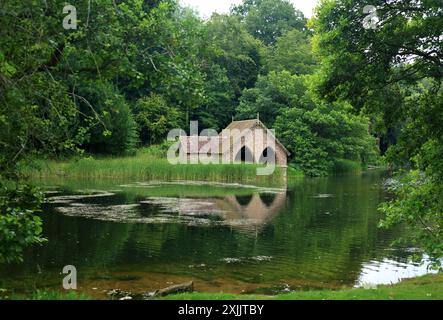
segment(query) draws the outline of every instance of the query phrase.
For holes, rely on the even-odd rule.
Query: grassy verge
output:
[[[137,181],[137,180],[150,181],[154,180],[161,181],[213,181],[232,183],[252,183],[260,185],[279,185],[285,181],[286,174],[286,170],[278,167],[272,175],[264,176],[257,176],[257,170],[260,165],[244,164],[217,164],[205,165],[201,164],[171,165],[166,159],[154,154],[150,154],[145,151],[139,151],[136,156],[124,157],[89,158],[73,159],[66,161],[36,161],[36,166],[33,168],[23,168],[22,173],[28,176],[41,178],[45,178],[59,176],[66,178],[99,179],[123,179]],[[300,177],[303,173],[293,170],[289,170],[289,177]]]
[[[331,290],[309,291],[295,292],[273,296],[255,295],[244,295],[228,294],[194,293],[174,295],[165,297],[164,299],[175,300],[269,300],[362,300],[443,300],[443,273],[430,275],[412,279],[408,279],[394,285],[387,285],[379,286],[374,289],[354,288],[335,291]]]
[[[10,296],[3,294],[3,296],[0,296],[0,300],[92,300],[92,298],[87,295],[81,293],[75,292],[67,292],[52,291],[38,290],[30,295],[20,294],[13,294]]]

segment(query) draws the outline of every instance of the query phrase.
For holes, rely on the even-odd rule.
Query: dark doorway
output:
[[[249,162],[249,163],[253,162],[253,158],[252,153],[246,146],[243,146],[236,156],[235,159],[236,162],[243,162],[241,163]]]
[[[262,153],[259,160],[259,163],[268,163],[275,164],[276,162],[276,155],[275,151],[271,147],[267,147]]]

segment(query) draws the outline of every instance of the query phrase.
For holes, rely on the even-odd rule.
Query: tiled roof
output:
[[[256,119],[252,119],[254,120],[249,120],[235,121],[231,122],[225,130],[229,129],[230,130],[239,129],[237,130],[243,131],[249,129],[250,129],[256,125],[260,124],[260,121]]]
[[[222,148],[217,149],[217,145],[219,145],[221,140],[218,136],[214,137],[191,136],[180,136],[179,140],[182,147],[185,147],[188,154],[194,154],[205,153],[209,152],[209,147],[214,152],[219,153],[218,151]],[[207,148],[201,149],[206,146]],[[210,146],[207,144],[213,144]]]

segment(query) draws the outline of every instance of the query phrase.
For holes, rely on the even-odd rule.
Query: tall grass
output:
[[[34,177],[45,177],[58,176],[74,178],[111,179],[141,181],[183,181],[187,180],[194,181],[211,181],[235,183],[255,183],[265,185],[270,185],[280,184],[285,181],[286,172],[281,168],[277,167],[275,171],[272,175],[264,176],[258,176],[257,171],[258,165],[248,164],[212,164],[208,165],[198,164],[188,164],[172,165],[167,160],[144,154],[139,154],[133,157],[109,158],[96,159],[90,158],[83,158],[78,160],[62,161],[41,161],[37,169],[27,169],[23,170],[24,174]]]
[[[344,173],[361,173],[362,169],[362,167],[360,163],[355,161],[344,159],[335,159],[334,162],[334,166],[332,170],[333,173],[339,173],[337,174]]]

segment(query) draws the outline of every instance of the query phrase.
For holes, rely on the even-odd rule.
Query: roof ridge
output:
[[[257,119],[248,119],[244,120],[235,120],[230,123],[234,122],[238,122],[253,121],[257,121]]]

